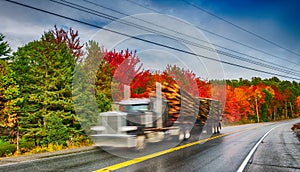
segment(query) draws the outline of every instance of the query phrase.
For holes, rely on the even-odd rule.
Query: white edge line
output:
[[[276,126],[271,129],[266,133],[261,138],[251,150],[247,156],[244,160],[243,162],[237,171],[238,172],[243,172],[243,171],[245,168],[248,162],[252,156],[259,145],[266,136],[275,128],[279,126],[280,125]]]

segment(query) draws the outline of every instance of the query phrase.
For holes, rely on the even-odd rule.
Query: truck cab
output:
[[[123,100],[118,103],[119,111],[112,111],[104,112],[99,114],[99,126],[91,127],[91,130],[96,132],[96,134],[92,134],[91,137],[98,146],[102,146],[125,147],[129,148],[133,147],[138,149],[142,149],[146,141],[146,134],[150,132],[145,130],[145,128],[149,129],[157,127],[157,122],[161,116],[154,111],[154,100],[149,98],[132,98]],[[163,106],[167,106],[166,102]]]

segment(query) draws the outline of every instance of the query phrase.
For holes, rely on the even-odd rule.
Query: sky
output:
[[[282,1],[278,0],[246,0],[242,1],[228,0],[224,1],[210,0],[136,0],[106,0],[92,1],[94,4],[87,0],[64,1],[32,0],[14,0],[14,1],[92,24],[100,27],[93,27],[41,12],[9,2],[0,0],[0,33],[4,34],[13,51],[31,41],[40,39],[41,35],[50,29],[54,29],[54,25],[67,29],[71,27],[79,32],[80,39],[83,44],[92,38],[108,49],[125,49],[136,50],[139,57],[145,68],[153,71],[162,69],[169,63],[192,71],[202,79],[237,79],[241,78],[250,79],[254,77],[269,78],[275,76],[283,80],[294,80],[300,83],[300,13],[298,9],[300,2],[296,0]],[[87,8],[90,13],[83,12],[58,3],[66,3],[70,5],[74,5],[78,8]],[[106,29],[120,32],[128,36],[123,36],[106,30]],[[103,15],[113,17],[113,20],[104,18]]]

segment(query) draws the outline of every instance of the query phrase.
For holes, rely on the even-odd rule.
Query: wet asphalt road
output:
[[[291,126],[289,122],[288,124],[284,124],[276,128],[272,132],[272,136],[265,138],[258,148],[251,161],[252,161],[248,171],[255,172],[264,171],[268,171],[272,172],[276,171],[291,172],[300,172],[300,138],[298,141],[295,136],[295,133],[291,132]]]
[[[169,153],[118,169],[117,171],[163,171],[179,171],[206,171],[210,172],[215,171],[236,171],[240,166],[247,155],[260,138],[271,129],[275,127],[259,146],[257,150],[246,167],[245,171],[300,171],[300,142],[290,129],[293,124],[300,121],[300,119],[281,122],[257,124],[253,124],[223,128],[221,134],[225,134],[225,136],[208,141],[175,151]],[[108,153],[100,149],[95,149],[84,152],[77,153],[54,157],[49,157],[22,163],[18,163],[4,166],[0,166],[0,171],[92,171],[130,160],[124,157],[138,157],[155,152],[166,149],[164,143],[157,143],[153,144],[148,144],[145,152],[137,152],[130,150],[120,149],[113,153],[123,156],[121,157]],[[198,138],[191,138],[195,141],[197,139],[202,140],[210,136],[203,134]],[[186,141],[180,145],[188,144]]]

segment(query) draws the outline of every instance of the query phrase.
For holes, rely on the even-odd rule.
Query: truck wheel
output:
[[[215,123],[213,126],[213,134],[217,134],[217,125]]]
[[[180,131],[178,137],[178,141],[180,142],[184,140],[185,136],[184,132],[181,130]]]
[[[146,142],[146,139],[144,135],[139,135],[141,136],[137,136],[137,144],[135,148],[135,150],[139,150],[137,151],[142,150],[144,149],[146,145],[145,140]]]
[[[222,124],[218,123],[217,128],[217,133],[219,134],[221,129],[221,125]]]
[[[183,130],[180,130],[178,135],[174,135],[171,137],[173,142],[182,142],[185,138],[185,132],[184,134]]]
[[[220,134],[220,131],[222,128],[221,122],[218,123],[219,132]]]
[[[184,140],[188,140],[191,136],[190,131],[188,130],[186,130],[184,136]]]

